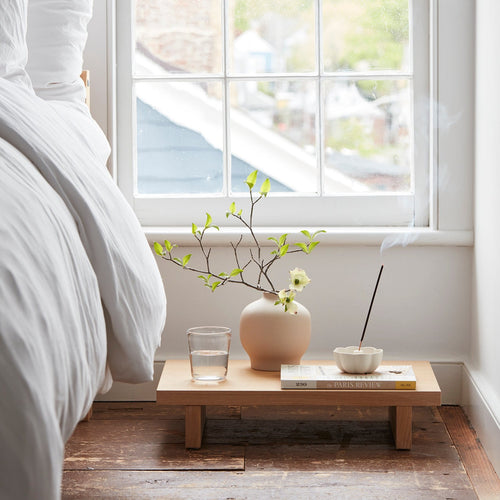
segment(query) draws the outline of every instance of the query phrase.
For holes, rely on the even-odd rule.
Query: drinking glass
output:
[[[201,326],[187,329],[187,334],[192,380],[199,382],[220,382],[226,379],[228,364],[228,360],[231,337],[231,329],[227,327],[213,326]]]

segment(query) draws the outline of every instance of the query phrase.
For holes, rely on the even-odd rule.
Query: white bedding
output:
[[[45,102],[28,89],[0,77],[0,499],[59,499],[64,445],[80,418],[87,412],[96,393],[106,381],[106,365],[115,381],[140,382],[152,380],[154,352],[159,345],[166,314],[166,302],[162,284],[154,258],[135,216],[110,177],[103,162],[103,141],[97,154],[88,134],[99,136],[95,123],[57,102]]]

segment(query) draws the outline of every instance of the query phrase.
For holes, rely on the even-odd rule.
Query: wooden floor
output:
[[[209,410],[203,448],[199,450],[185,450],[183,443],[184,424],[182,407],[157,406],[153,403],[95,403],[92,420],[79,424],[67,446],[63,480],[63,498],[68,499],[237,499],[390,499],[500,499],[500,482],[461,409],[455,406],[414,408],[412,451],[395,451],[386,408],[318,408],[312,412],[284,408],[216,407]]]

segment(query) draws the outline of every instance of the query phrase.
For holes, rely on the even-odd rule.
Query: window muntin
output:
[[[429,58],[428,47],[418,47],[418,62],[415,66],[410,21],[414,14],[411,2],[400,0],[335,0],[288,2],[272,2],[192,1],[182,3],[196,10],[211,3],[212,29],[202,29],[192,16],[182,16],[188,24],[182,24],[175,15],[173,25],[157,22],[165,33],[192,30],[194,39],[212,37],[211,64],[197,65],[193,60],[179,68],[170,57],[162,62],[137,47],[146,44],[144,27],[136,30],[136,47],[130,79],[131,95],[135,94],[137,127],[134,118],[131,129],[136,128],[138,164],[129,169],[138,178],[126,183],[133,190],[128,194],[145,223],[172,223],[148,212],[152,206],[158,215],[171,197],[178,207],[179,198],[194,196],[198,209],[215,196],[228,197],[246,191],[242,179],[256,167],[272,178],[272,195],[281,197],[281,204],[305,201],[310,222],[316,219],[314,212],[322,203],[311,203],[311,197],[323,199],[325,208],[333,205],[339,214],[331,218],[331,224],[356,225],[383,224],[415,224],[416,202],[428,203],[428,159],[413,128],[414,100],[428,101],[429,82],[424,76],[415,89],[414,66],[428,70]],[[141,134],[149,139],[154,135],[140,127],[145,100],[150,107],[161,113],[179,128],[198,134],[198,139],[214,149],[192,142],[192,136],[179,141],[160,140],[160,148],[172,143],[177,153],[168,163],[175,168],[154,186],[154,175],[150,176],[149,189],[143,179],[152,171],[141,147]],[[297,31],[291,42],[278,49],[280,65],[270,64],[264,50],[269,43],[255,44],[255,28],[260,20],[277,31],[279,13],[286,12],[288,34]],[[390,56],[384,60],[376,50],[366,50],[363,55],[349,53],[347,41],[366,36],[371,43],[389,51]],[[184,92],[188,104],[183,107],[178,99],[168,102],[151,91],[176,87],[197,88],[199,92]],[[144,7],[149,4],[153,10],[170,2],[139,1],[128,7],[145,18]],[[241,58],[242,47],[253,47],[256,60],[245,65],[236,64],[238,50]],[[334,30],[341,9],[354,13],[343,30]],[[237,50],[235,33],[245,27],[240,36],[251,34],[254,43],[241,44]],[[186,189],[179,189],[170,179],[184,175]],[[304,45],[306,57],[298,55],[298,40],[312,40]],[[421,26],[428,26],[428,12],[420,7]],[[380,15],[370,18],[366,12],[378,5]],[[386,21],[398,9],[396,28]],[[416,224],[426,225],[428,210]],[[345,63],[356,57],[364,58],[359,64]],[[294,23],[289,20],[298,11],[301,15]],[[366,210],[377,210],[378,216],[367,215]],[[334,203],[326,201],[331,196],[340,197]],[[391,42],[390,37],[399,39],[399,46]],[[334,32],[329,47],[328,31]],[[347,213],[358,205],[355,215]],[[240,11],[248,12],[242,21]],[[200,15],[207,23],[208,13]],[[426,42],[425,32],[418,40]],[[260,6],[252,11],[252,3]],[[182,119],[173,119],[176,112]],[[148,41],[150,51],[154,44]]]

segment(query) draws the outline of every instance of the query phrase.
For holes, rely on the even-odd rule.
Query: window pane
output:
[[[266,73],[300,72],[311,71],[315,70],[315,19],[314,2],[310,0],[232,0],[230,4],[230,39],[228,68],[230,72],[247,74]]]
[[[206,73],[210,74],[222,72],[222,21],[221,0],[136,0],[135,18],[136,22],[135,27],[136,42],[135,55],[135,74],[166,73]]]
[[[207,193],[221,193],[223,188],[223,138],[221,97],[222,83],[176,83],[136,83],[137,123],[137,189],[140,194]]]
[[[401,70],[405,71],[410,68],[408,0],[323,0],[323,62],[325,71],[338,71]]]
[[[411,175],[412,167],[411,156],[412,144],[410,131],[412,120],[411,114],[410,87],[408,80],[360,80],[356,81],[334,81],[326,82],[324,87],[325,157],[325,191],[332,194],[343,190],[338,188],[334,182],[341,175],[351,180],[353,192],[390,192],[399,191],[408,192],[411,188]]]
[[[240,161],[250,165],[252,170],[257,169],[274,179],[272,192],[295,191],[305,193],[313,193],[317,192],[316,127],[317,92],[315,82],[306,80],[277,80],[275,81],[249,81],[233,82],[230,88],[231,108],[230,140],[232,156],[232,187],[234,191],[241,191],[246,189],[239,180],[238,166]]]

